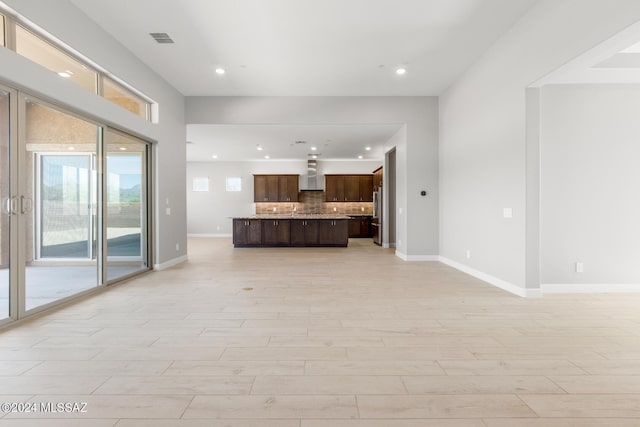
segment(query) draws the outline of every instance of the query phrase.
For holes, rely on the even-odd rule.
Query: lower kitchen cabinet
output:
[[[233,242],[235,246],[259,245],[262,244],[262,227],[261,220],[255,219],[233,219]]]
[[[348,246],[348,219],[336,219],[334,220],[319,220],[320,223],[318,233],[318,237],[319,245],[326,246]]]
[[[359,216],[353,217],[349,220],[349,238],[368,238],[372,237],[371,220],[373,219],[369,216]]]
[[[248,219],[234,218],[233,223],[233,242],[235,247],[260,246],[340,246],[346,247],[348,243],[348,219]]]
[[[264,245],[283,246],[288,246],[290,243],[290,220],[283,220],[279,219],[271,220],[267,220],[263,219],[262,221],[262,242]]]
[[[314,246],[318,245],[318,232],[319,220],[312,219],[310,220],[304,220],[299,219],[295,220],[291,220],[291,246]]]

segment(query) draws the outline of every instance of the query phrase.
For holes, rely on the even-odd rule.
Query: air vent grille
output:
[[[167,33],[149,33],[152,38],[158,43],[163,44],[173,44],[174,42],[171,38]]]

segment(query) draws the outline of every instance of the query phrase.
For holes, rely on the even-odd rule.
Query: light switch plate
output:
[[[506,218],[512,218],[513,216],[513,209],[511,208],[503,208],[503,217]]]
[[[167,215],[171,215],[171,208],[167,207],[166,209],[165,207],[165,214]]]

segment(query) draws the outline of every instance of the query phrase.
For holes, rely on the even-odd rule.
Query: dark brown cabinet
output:
[[[328,246],[348,246],[348,219],[338,219],[336,220],[319,220],[318,240],[319,245]]]
[[[298,188],[299,175],[254,175],[254,202],[298,202]]]
[[[373,171],[373,189],[375,190],[379,190],[383,185],[383,168],[381,167]]]
[[[265,245],[283,245],[285,246],[290,244],[290,220],[286,220],[278,219],[270,220],[262,219],[262,243]]]
[[[373,201],[373,175],[325,175],[325,201],[330,202],[369,202]]]
[[[278,177],[278,195],[279,201],[284,202],[298,202],[299,186],[299,175],[282,175]]]
[[[369,216],[360,216],[356,217],[352,217],[349,221],[349,238],[367,238],[372,237],[371,220],[372,218]]]
[[[325,175],[325,201],[330,202],[340,202],[345,201],[345,177],[342,175]]]
[[[373,202],[373,175],[361,175],[359,182],[359,187],[360,201],[365,202]]]
[[[318,245],[318,232],[319,220],[303,220],[300,219],[296,220],[291,220],[291,246],[313,246]]]
[[[233,242],[235,246],[252,245],[258,245],[262,243],[262,227],[261,220],[250,219],[233,219]]]

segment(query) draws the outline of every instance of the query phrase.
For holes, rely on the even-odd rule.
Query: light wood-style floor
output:
[[[0,334],[0,402],[87,402],[86,413],[9,413],[0,418],[0,426],[20,426],[289,427],[445,427],[640,426],[640,295],[578,295],[521,299],[436,262],[406,263],[367,240],[353,240],[348,248],[233,249],[229,239],[190,239],[190,262],[162,272],[152,273]]]

